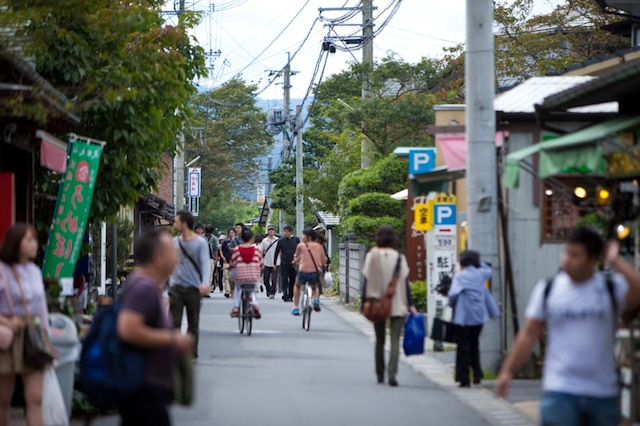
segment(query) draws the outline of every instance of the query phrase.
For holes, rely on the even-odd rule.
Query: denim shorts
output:
[[[601,398],[575,395],[558,392],[545,391],[542,396],[541,405],[541,418],[543,426],[580,426],[584,425],[597,426],[618,426],[620,418],[619,397],[609,397]]]
[[[303,272],[298,272],[297,276],[297,280],[301,285],[307,282],[311,285],[319,284],[318,283],[318,273],[316,272],[307,273]]]

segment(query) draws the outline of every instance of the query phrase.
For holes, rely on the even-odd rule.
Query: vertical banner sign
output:
[[[189,191],[188,195],[191,197],[201,197],[201,168],[189,168]]]
[[[264,203],[266,194],[266,184],[262,183],[258,183],[257,186],[257,203]]]
[[[430,331],[435,317],[443,317],[447,303],[447,298],[436,291],[436,287],[440,284],[444,277],[452,277],[457,261],[457,252],[456,197],[452,195],[431,193],[429,197],[429,201],[433,207],[432,211],[433,217],[433,227],[427,232],[426,241],[427,246],[428,290],[427,298],[428,326]],[[441,350],[442,342],[434,342],[434,350]]]
[[[43,265],[43,276],[50,279],[69,278],[73,277],[74,270],[83,241],[99,167],[100,159],[103,149],[102,145],[85,142],[72,142],[64,178],[60,188],[52,226]]]

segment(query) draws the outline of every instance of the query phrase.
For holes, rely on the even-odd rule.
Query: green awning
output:
[[[511,188],[517,188],[519,177],[519,163],[526,158],[536,153],[540,153],[538,168],[538,173],[540,180],[559,173],[605,173],[605,161],[603,156],[602,145],[598,142],[602,139],[617,133],[640,125],[640,116],[623,116],[588,127],[552,140],[538,143],[509,154],[506,158],[503,179],[504,185]]]

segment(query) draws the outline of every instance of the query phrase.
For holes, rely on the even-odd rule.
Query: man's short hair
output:
[[[292,226],[288,225],[285,225],[283,228],[283,230],[291,232],[293,232],[293,230]]]
[[[591,258],[599,258],[602,253],[604,246],[604,242],[602,236],[597,231],[590,227],[585,226],[581,226],[576,228],[570,233],[566,239],[566,243],[572,244],[581,245],[585,248],[587,255]]]
[[[235,224],[235,227],[239,226],[243,228],[243,229],[245,228],[245,224],[243,223],[238,222],[238,223]]]
[[[207,224],[205,227],[205,233],[209,234],[213,233],[214,229],[214,226],[211,224]]]
[[[477,251],[469,250],[464,250],[460,255],[460,264],[462,267],[473,266],[479,269],[480,265],[480,255]]]
[[[194,230],[195,219],[192,213],[186,210],[179,210],[176,215],[180,220],[182,222],[186,224],[189,230]]]
[[[196,224],[194,229],[196,230],[201,229],[204,231],[205,230],[204,226],[200,223],[199,223],[197,224]]]
[[[162,249],[161,242],[162,235],[169,234],[166,229],[148,229],[143,232],[136,240],[134,244],[134,260],[137,265],[145,265],[150,263],[155,255]]]

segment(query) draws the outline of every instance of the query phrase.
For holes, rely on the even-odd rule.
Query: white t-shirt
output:
[[[614,319],[612,302],[603,273],[596,273],[589,281],[576,285],[565,272],[561,272],[555,278],[546,301],[546,316],[544,310],[544,292],[546,280],[541,281],[535,288],[526,311],[526,318],[546,322],[547,336],[547,345],[543,376],[543,390],[593,397],[612,397],[618,395],[618,379],[614,354],[615,334],[617,319]],[[617,274],[612,277],[618,309],[621,313],[628,288],[628,282],[621,275]]]

